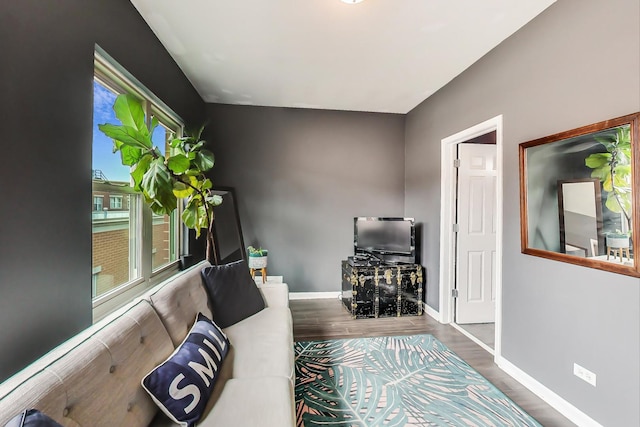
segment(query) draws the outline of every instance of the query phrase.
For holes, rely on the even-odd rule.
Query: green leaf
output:
[[[142,191],[142,186],[141,188],[142,180],[144,175],[148,170],[150,165],[153,158],[151,154],[144,154],[140,159],[131,172],[132,177],[134,182],[134,189],[137,191]]]
[[[130,94],[122,94],[117,97],[113,107],[116,117],[121,121],[122,125],[134,128],[143,135],[149,137],[150,133],[146,126],[144,110],[143,110],[141,102],[134,96]]]
[[[197,169],[190,169],[184,172],[186,173],[183,174],[187,175],[197,177],[201,176],[202,172],[201,172]]]
[[[154,212],[158,214],[163,214],[170,215],[177,207],[177,199],[174,194],[172,190],[167,192],[163,192],[162,198],[157,199],[158,204],[161,208]]]
[[[222,204],[223,200],[222,196],[215,194],[217,195],[208,196],[206,199],[207,203],[211,206],[218,206]]]
[[[190,196],[194,191],[193,187],[197,186],[198,182],[194,177],[186,176],[181,177],[182,180],[188,180],[191,186],[182,181],[178,180],[174,181],[173,194],[178,198],[184,198]]]
[[[208,229],[207,212],[204,205],[205,204],[200,203],[198,206],[198,221],[199,219],[198,226],[202,229]]]
[[[605,205],[609,210],[615,213],[622,213],[622,210],[620,204],[613,193],[609,193],[606,200]]]
[[[591,178],[596,178],[603,182],[605,181],[610,174],[610,169],[607,167],[601,167],[603,168],[598,168],[593,170],[591,174]]]
[[[628,172],[622,172],[618,171],[618,168],[615,168],[615,175],[614,173],[615,178],[613,183],[616,189],[621,189],[626,188],[630,189],[631,185],[631,181],[630,166]]]
[[[170,186],[170,174],[163,162],[159,159],[155,159],[151,163],[148,169],[143,176],[142,185],[143,189],[148,196],[153,199],[162,191],[163,186]]]
[[[632,203],[630,195],[625,197],[623,196],[620,197],[620,201],[626,213],[626,214],[630,215],[632,211]]]
[[[113,146],[112,153],[114,153],[114,154],[120,150],[124,145],[122,142],[114,139],[113,142]]]
[[[197,151],[201,149],[204,145],[207,142],[203,141],[199,141],[197,144],[193,145],[190,149],[190,151]]]
[[[158,119],[154,116],[152,116],[150,129],[149,130],[149,134],[152,135],[154,131],[159,124],[159,123]]]
[[[209,150],[203,149],[196,153],[195,159],[193,161],[197,168],[202,172],[204,172],[212,168],[214,164],[214,155]]]
[[[150,206],[155,213],[170,213],[177,207],[177,200],[173,192],[173,185],[169,171],[162,160],[159,158],[153,160],[149,166],[149,168],[143,176],[141,187],[146,196],[153,200],[154,203]]]
[[[617,131],[617,135],[619,146],[626,146],[631,144],[631,126],[629,125],[625,125],[620,127],[619,127]]]
[[[173,193],[178,199],[187,197],[191,194],[192,194],[194,190],[190,187],[184,183],[180,181],[176,181],[174,184],[173,189]]]
[[[202,229],[207,229],[208,224],[208,220],[205,209],[202,203],[202,199],[198,196],[194,195],[188,202],[182,214],[182,219],[186,226],[195,230],[196,232],[196,236],[199,237]]]
[[[608,192],[611,192],[612,190],[612,183],[611,174],[607,174],[607,175],[603,182],[602,181],[603,187],[603,189]]]
[[[169,157],[167,164],[168,168],[176,174],[179,175],[183,173],[190,167],[190,162],[188,158],[182,154],[176,154],[176,155]]]
[[[186,205],[183,211],[181,216],[184,223],[187,227],[191,229],[195,229],[196,233],[196,237],[199,237],[200,233],[200,229],[195,227],[198,221],[197,218],[198,211],[197,204],[192,201]]]
[[[585,160],[585,165],[588,167],[593,169],[602,167],[608,164],[608,163],[611,158],[611,153],[595,153],[588,156]]]
[[[139,161],[142,156],[143,151],[140,148],[124,145],[120,149],[121,161],[123,165],[129,166],[133,166]]]
[[[109,124],[102,124],[97,126],[105,135],[126,145],[143,149],[152,149],[152,143],[150,137],[129,126],[125,126]]]

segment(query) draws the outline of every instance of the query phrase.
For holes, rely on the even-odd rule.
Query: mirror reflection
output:
[[[567,254],[584,257],[595,257],[600,255],[600,250],[603,246],[601,202],[600,188],[597,180],[586,179],[573,181],[558,181],[558,197],[560,244],[560,251]]]
[[[636,273],[633,244],[634,213],[633,206],[633,138],[637,133],[637,114],[520,144],[521,164],[521,190],[525,192],[522,209],[523,237],[523,252],[595,267],[609,264],[633,267],[632,275]],[[547,252],[560,255],[554,257]]]

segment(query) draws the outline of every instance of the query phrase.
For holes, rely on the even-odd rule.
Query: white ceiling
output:
[[[333,0],[131,0],[135,6],[205,101],[215,103],[401,113],[406,113],[446,84],[493,48],[552,4],[555,0],[369,0],[353,5]]]

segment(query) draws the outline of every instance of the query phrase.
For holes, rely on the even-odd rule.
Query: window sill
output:
[[[92,303],[93,313],[93,323],[95,323],[109,314],[141,295],[147,290],[179,272],[179,261],[176,261],[153,272],[153,274],[148,280],[138,279],[123,285],[105,294],[93,299]]]

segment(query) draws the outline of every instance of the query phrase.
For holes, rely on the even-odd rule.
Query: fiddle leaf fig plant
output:
[[[213,246],[213,235],[214,207],[222,204],[222,196],[211,193],[212,183],[205,173],[214,166],[214,154],[204,148],[205,142],[201,138],[203,127],[194,134],[178,138],[172,138],[169,143],[171,154],[164,156],[158,147],[154,147],[151,136],[159,123],[154,116],[151,120],[150,126],[147,127],[144,110],[140,101],[132,95],[124,94],[117,97],[113,106],[116,116],[122,124],[102,124],[97,126],[105,135],[113,140],[113,153],[119,152],[122,164],[131,167],[131,175],[135,191],[140,191],[153,212],[160,215],[169,214],[177,208],[178,200],[187,199],[181,218],[187,228],[194,229],[198,238],[202,229],[206,230],[207,239],[207,259],[218,264]]]
[[[631,163],[632,154],[631,149],[631,140],[630,125],[617,127],[611,135],[594,137],[605,148],[606,152],[590,154],[585,160],[585,165],[592,169],[591,178],[597,178],[602,182],[603,190],[607,192],[606,207],[613,212],[624,214],[629,230],[631,230],[632,191],[631,180],[632,176]]]

